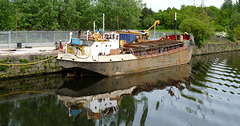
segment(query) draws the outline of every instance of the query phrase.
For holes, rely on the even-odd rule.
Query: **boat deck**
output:
[[[167,52],[182,49],[181,47],[184,47],[184,42],[179,41],[167,40],[153,40],[151,41],[147,41],[143,42],[133,43],[124,44],[123,48],[122,49],[124,54],[133,54],[139,58],[140,58],[148,56],[154,56],[154,55],[158,56],[160,54],[164,54],[164,52]]]

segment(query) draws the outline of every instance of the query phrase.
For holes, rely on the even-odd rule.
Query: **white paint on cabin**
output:
[[[73,46],[70,46],[74,52],[74,54],[63,53],[59,53],[58,55],[58,59],[71,60],[83,62],[104,62],[117,61],[130,60],[137,59],[137,57],[132,54],[126,54],[114,55],[110,55],[110,50],[113,49],[119,49],[120,44],[119,39],[120,38],[119,34],[114,32],[109,32],[111,33],[104,33],[103,38],[105,39],[103,40],[96,41],[90,46],[84,46],[80,47],[72,45]],[[84,55],[83,53],[84,50]]]
[[[110,54],[110,50],[113,49],[118,49],[119,47],[119,34],[115,33],[104,33],[103,38],[105,38],[105,40],[103,41],[94,42],[94,43],[91,47],[91,54],[92,56],[96,56],[100,54],[101,53],[103,55],[108,55]]]

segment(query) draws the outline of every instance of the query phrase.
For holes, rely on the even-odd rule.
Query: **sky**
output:
[[[181,7],[181,5],[193,5],[195,1],[195,4],[198,6],[202,5],[201,4],[201,0],[147,0],[143,0],[143,3],[146,3],[148,8],[151,8],[153,11],[158,12],[159,9],[164,10],[166,10],[169,6],[170,8],[174,7],[178,9],[182,8]],[[220,8],[224,1],[225,0],[204,0],[205,2],[205,6],[212,6],[212,5],[218,8]],[[234,4],[236,0],[232,0],[233,2]]]

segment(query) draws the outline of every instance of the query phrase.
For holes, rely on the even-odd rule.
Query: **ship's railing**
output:
[[[178,49],[184,46],[183,43],[179,44],[167,45],[155,47],[146,48],[142,48],[133,50],[132,49],[128,51],[124,51],[125,54],[132,54],[139,57],[143,56],[152,55],[157,55],[173,50]]]

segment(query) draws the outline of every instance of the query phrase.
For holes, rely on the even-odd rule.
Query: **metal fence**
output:
[[[69,39],[69,33],[72,32],[73,32],[73,37],[77,37],[78,33],[78,31],[16,31],[1,31],[0,34],[0,48],[13,48],[17,47],[17,43],[22,43],[23,48],[24,47],[28,46],[35,47],[54,46],[55,42],[59,42],[61,39],[63,42],[67,42]]]
[[[150,37],[149,35],[149,39],[155,40],[158,39],[164,35],[164,34],[168,36],[170,35],[174,35],[174,33],[166,32],[155,32],[155,33],[154,35],[154,31],[149,31]]]
[[[71,32],[73,33],[73,37],[76,38],[78,35],[78,31],[16,31],[0,31],[0,48],[15,48],[17,47],[17,43],[21,43],[23,47],[41,47],[54,46],[55,42],[59,42],[61,39],[63,43],[67,42],[69,39],[69,33]],[[162,32],[156,32],[154,37],[154,32],[152,31],[150,31],[150,39],[157,39],[163,35],[164,33]],[[165,33],[167,35],[171,35],[174,33]]]

